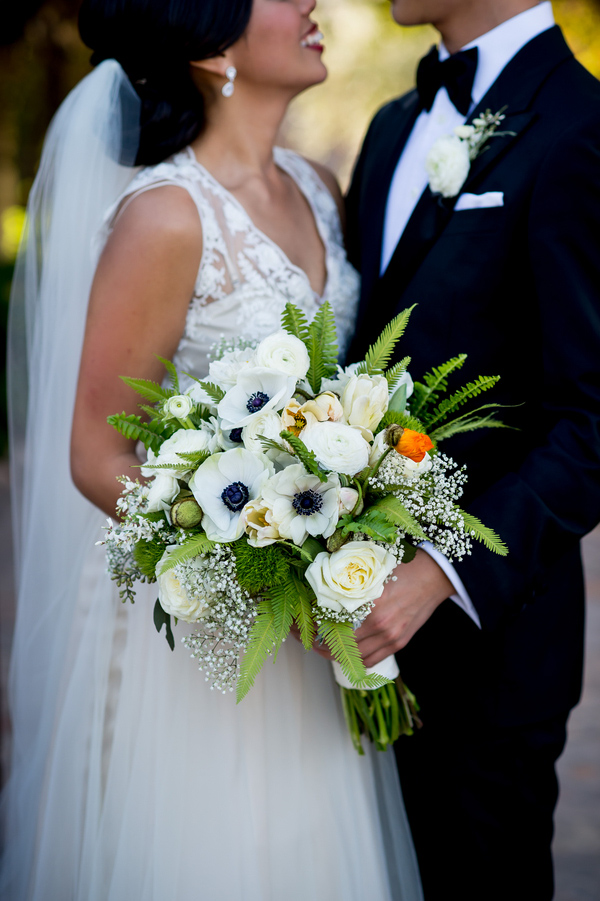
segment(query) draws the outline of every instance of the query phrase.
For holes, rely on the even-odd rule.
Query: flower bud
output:
[[[164,410],[167,415],[179,419],[185,419],[191,412],[194,406],[192,398],[187,395],[177,395],[167,399],[164,403]]]
[[[392,424],[385,429],[385,442],[390,447],[395,447],[402,437],[404,432],[404,428],[397,424]]]
[[[172,522],[174,526],[185,529],[190,529],[199,525],[203,516],[203,511],[194,497],[188,496],[177,500],[172,504],[170,512]]]

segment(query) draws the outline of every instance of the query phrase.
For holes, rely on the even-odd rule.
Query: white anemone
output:
[[[337,474],[330,475],[326,482],[322,483],[317,476],[307,473],[302,464],[293,464],[278,473],[264,486],[261,496],[262,503],[271,510],[270,523],[276,527],[281,537],[290,539],[297,545],[301,545],[308,535],[328,537],[335,531],[339,516],[340,483]]]
[[[282,409],[292,396],[296,386],[296,380],[293,376],[271,369],[260,367],[245,369],[239,374],[236,385],[228,391],[218,405],[218,415],[222,422],[223,430],[245,427],[258,413],[265,413],[270,410],[278,411]]]
[[[194,496],[204,512],[202,526],[210,540],[218,541],[233,541],[240,537],[245,526],[240,520],[240,515],[247,502],[257,498],[265,482],[274,472],[273,464],[265,455],[252,453],[241,447],[226,452],[214,454],[200,465],[190,480],[189,486]]]

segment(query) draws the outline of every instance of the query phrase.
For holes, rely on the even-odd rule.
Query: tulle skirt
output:
[[[9,831],[3,877],[3,897],[18,901],[317,901],[419,901],[422,892],[392,756],[374,753],[359,758],[347,736],[338,693],[329,663],[288,638],[274,665],[267,663],[250,694],[237,706],[234,695],[212,692],[179,638],[192,627],[179,623],[173,653],[151,622],[156,586],[140,585],[135,605],[123,605],[105,573],[104,548],[95,546],[83,566],[78,601],[65,656],[60,694],[54,705],[52,739],[43,762],[38,748],[29,749],[32,769],[44,767],[37,796],[27,788],[27,761],[16,768],[5,799]]]

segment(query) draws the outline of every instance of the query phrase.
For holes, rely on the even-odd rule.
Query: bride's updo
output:
[[[204,122],[204,99],[190,76],[189,61],[211,58],[223,52],[241,36],[247,27],[253,0],[83,0],[79,16],[79,28],[83,42],[93,50],[91,61],[94,66],[108,58],[115,58],[123,67],[141,100],[141,127],[139,148],[136,160],[136,165],[154,165],[187,145],[200,133]]]

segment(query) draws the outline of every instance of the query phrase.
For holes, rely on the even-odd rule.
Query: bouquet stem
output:
[[[420,728],[422,724],[418,716],[419,706],[414,695],[406,686],[399,675],[394,682],[389,683],[378,689],[370,690],[340,687],[343,708],[350,736],[357,753],[363,755],[364,751],[360,741],[363,733],[375,746],[378,751],[384,751],[402,735],[412,735],[415,728]]]

